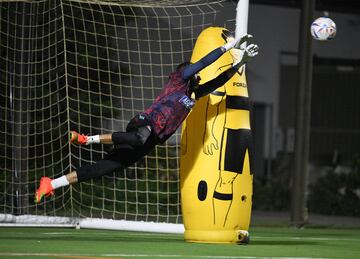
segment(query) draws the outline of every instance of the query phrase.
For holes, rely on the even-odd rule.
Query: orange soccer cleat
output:
[[[54,190],[51,184],[52,179],[51,179],[47,177],[42,177],[40,181],[40,185],[35,194],[35,203],[39,203],[44,196],[48,197],[54,195]]]
[[[81,134],[75,131],[71,131],[70,134],[70,142],[76,144],[83,145],[87,145],[88,139],[87,135]]]

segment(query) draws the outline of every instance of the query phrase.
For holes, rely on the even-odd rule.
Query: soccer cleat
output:
[[[86,135],[78,133],[75,131],[71,131],[70,134],[70,142],[76,144],[83,145],[87,145],[88,143],[87,144],[88,140],[88,137]]]
[[[54,195],[54,190],[51,184],[52,179],[51,179],[47,177],[42,177],[40,181],[40,185],[35,194],[35,203],[39,203],[44,196],[48,197]]]

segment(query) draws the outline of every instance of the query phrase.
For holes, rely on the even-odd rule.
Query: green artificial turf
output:
[[[182,235],[176,234],[160,234],[103,230],[51,228],[0,228],[0,258],[77,258],[88,259],[111,258],[115,259],[142,258],[152,259],[159,258],[201,258],[205,259],[244,258],[332,258],[351,259],[360,258],[360,231],[356,229],[336,229],[316,228],[302,229],[275,227],[255,227],[250,229],[250,245],[190,243],[185,242]]]

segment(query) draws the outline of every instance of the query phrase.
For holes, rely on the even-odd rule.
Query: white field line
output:
[[[101,254],[97,255],[83,254],[69,254],[63,253],[65,254],[58,253],[54,254],[50,253],[11,253],[1,252],[0,257],[4,256],[7,257],[17,257],[36,256],[41,257],[50,256],[68,258],[74,258],[78,257],[80,258],[95,259],[99,258],[104,259],[104,257],[135,257],[144,258],[148,257],[167,258],[192,258],[197,259],[195,258],[204,259],[327,259],[329,258],[311,257],[269,257],[247,256],[204,256],[188,255],[166,254],[168,255],[160,254],[156,255],[152,254]]]
[[[254,237],[250,236],[251,240],[301,240],[320,241],[340,241],[338,240],[345,241],[359,241],[360,243],[360,237],[358,238],[339,238],[333,237],[335,238],[327,237],[286,237],[288,238],[277,236],[279,237],[274,237],[256,236]]]
[[[274,237],[262,236],[250,236],[251,241],[252,240],[300,240],[321,241],[337,241],[340,239],[336,237],[284,237],[278,236]],[[63,235],[67,236],[76,235],[84,235],[88,236],[88,233],[82,232],[73,232],[69,233],[63,232],[47,232],[41,234],[48,235]],[[130,233],[127,235],[132,236],[155,236],[153,237],[160,236],[168,236],[168,234],[152,233],[141,233],[133,232],[135,233]],[[355,238],[341,238],[341,241],[359,241],[360,243],[360,235],[359,238],[353,237]],[[109,232],[104,233],[106,232],[101,233],[101,232],[95,234],[98,235],[106,235],[104,236],[110,235]],[[173,235],[177,235],[179,234],[175,234]]]
[[[287,256],[281,257],[269,257],[249,256],[214,256],[208,255],[210,256],[192,255],[151,255],[141,254],[137,255],[123,254],[104,254],[101,256],[110,256],[108,257],[115,256],[136,257],[154,257],[152,256],[163,258],[192,258],[197,259],[195,258],[204,259],[327,259],[329,258],[311,257],[285,257]]]

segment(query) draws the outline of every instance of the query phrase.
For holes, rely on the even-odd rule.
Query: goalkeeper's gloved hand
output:
[[[241,45],[245,42],[246,42],[253,37],[253,36],[249,34],[245,34],[239,38],[237,38],[234,40],[225,44],[223,47],[225,50],[226,51],[231,50],[229,49],[234,48],[241,49]]]
[[[244,62],[247,62],[247,60],[256,56],[257,54],[258,56],[259,48],[257,44],[250,44],[250,45],[246,47],[244,52],[243,59],[248,59]]]
[[[237,39],[235,39],[236,43],[234,46],[234,48],[238,49],[243,50],[242,45],[243,43],[247,42],[252,38],[254,37],[250,34],[246,34],[241,37]]]
[[[234,68],[235,66],[239,67],[243,65],[249,61],[249,60],[257,55],[258,55],[259,49],[258,45],[254,44],[250,44],[249,46],[245,47],[242,57],[239,60],[239,61],[233,64]]]

